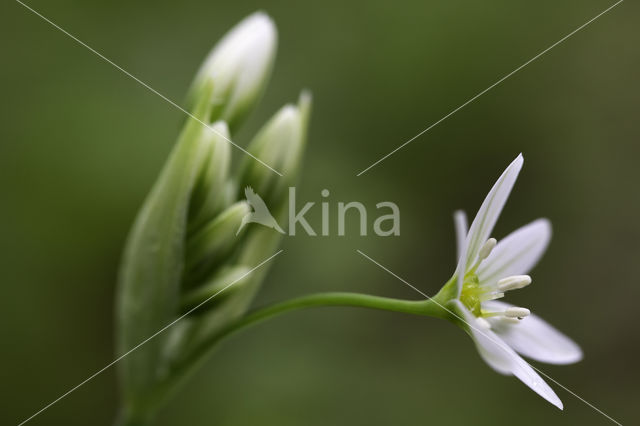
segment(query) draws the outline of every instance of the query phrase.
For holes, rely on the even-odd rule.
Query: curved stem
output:
[[[436,317],[442,317],[445,312],[439,304],[430,299],[424,300],[402,300],[356,293],[334,292],[313,294],[288,300],[265,307],[252,312],[231,325],[215,336],[216,340],[220,340],[233,333],[254,324],[275,316],[291,311],[314,307],[334,307],[339,306],[358,307],[399,312],[403,313]]]
[[[165,394],[178,387],[180,382],[184,380],[203,363],[210,351],[223,339],[238,331],[267,319],[289,312],[314,307],[335,307],[339,306],[356,307],[383,310],[442,318],[448,318],[448,313],[439,300],[439,294],[430,299],[412,300],[402,300],[356,293],[336,292],[327,292],[308,295],[288,300],[258,309],[230,324],[219,332],[204,340],[194,348],[188,356],[175,365],[169,378],[158,390],[160,394]]]

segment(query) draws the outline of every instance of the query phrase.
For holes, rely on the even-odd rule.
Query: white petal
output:
[[[466,246],[465,242],[467,233],[467,219],[466,214],[462,211],[456,211],[454,214],[454,221],[457,246],[458,264],[456,269],[457,281],[457,297],[459,297],[462,290],[464,277],[466,269]]]
[[[563,408],[562,402],[555,393],[539,375],[535,372],[531,366],[518,355],[503,341],[496,334],[489,330],[484,329],[477,325],[475,316],[467,310],[461,302],[456,300],[455,304],[458,312],[467,324],[468,331],[473,339],[482,358],[496,371],[503,374],[515,376],[537,393],[552,404],[561,409]]]
[[[539,317],[533,314],[522,319],[518,324],[509,324],[496,319],[489,319],[493,329],[508,345],[521,354],[535,360],[552,364],[567,364],[576,362],[582,359],[582,352],[579,346],[572,340]],[[503,310],[513,305],[497,301],[490,301],[482,304],[489,310]]]
[[[506,169],[494,185],[481,206],[472,224],[467,237],[466,248],[467,265],[473,265],[481,248],[489,237],[502,210],[511,191],[523,164],[523,158],[521,153]]]
[[[482,262],[477,271],[480,282],[484,285],[495,285],[500,279],[510,276],[527,274],[536,264],[545,252],[551,237],[551,223],[545,219],[539,219],[522,227],[500,240],[487,259]]]

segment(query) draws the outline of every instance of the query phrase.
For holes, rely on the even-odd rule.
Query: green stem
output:
[[[160,398],[166,398],[168,394],[178,388],[180,383],[184,380],[204,362],[211,351],[223,339],[243,329],[267,319],[289,312],[314,307],[357,307],[390,311],[441,318],[448,318],[448,312],[442,308],[443,304],[439,294],[430,299],[414,300],[402,300],[356,293],[334,292],[307,295],[281,302],[253,311],[202,342],[191,351],[189,355],[173,367],[170,379],[157,388]]]
[[[422,315],[442,318],[445,312],[439,304],[431,299],[423,300],[402,300],[356,293],[331,292],[313,294],[292,299],[278,303],[256,310],[232,324],[215,336],[214,340],[220,340],[240,330],[269,318],[291,311],[314,307],[334,307],[338,306],[357,307],[391,311],[417,315]]]
[[[179,362],[173,365],[171,373],[167,380],[157,385],[153,400],[159,405],[171,396],[190,375],[202,365],[210,353],[221,340],[241,330],[270,318],[289,312],[316,307],[357,307],[382,310],[447,319],[450,319],[449,312],[443,308],[445,301],[450,296],[447,291],[442,291],[432,298],[417,300],[402,300],[356,293],[336,292],[318,293],[291,299],[261,308],[249,313],[215,334],[202,341],[190,351],[188,355]],[[119,423],[123,425],[133,425],[144,424],[133,421]]]

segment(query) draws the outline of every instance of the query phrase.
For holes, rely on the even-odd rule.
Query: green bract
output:
[[[244,20],[216,46],[196,77],[189,94],[193,117],[188,119],[163,169],[139,212],[127,241],[120,272],[117,299],[117,346],[121,359],[118,365],[123,397],[121,424],[138,424],[146,422],[162,399],[204,358],[219,332],[246,312],[266,272],[266,267],[251,271],[260,263],[274,254],[281,240],[281,233],[254,225],[240,229],[241,220],[251,209],[240,192],[245,185],[251,185],[258,190],[275,214],[286,211],[283,194],[297,176],[304,147],[310,106],[310,95],[303,94],[298,106],[287,105],[268,122],[248,147],[250,153],[281,172],[284,178],[257,160],[244,154],[237,172],[231,173],[231,136],[256,102],[267,80],[275,52],[275,29],[268,16],[258,13]]]

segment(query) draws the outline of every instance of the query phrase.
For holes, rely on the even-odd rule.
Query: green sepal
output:
[[[205,223],[229,205],[226,194],[229,171],[231,160],[231,147],[229,131],[225,122],[220,121],[211,125],[204,134],[202,142],[206,150],[205,157],[202,162],[203,166],[197,177],[189,210],[188,229],[190,233],[197,230]]]
[[[152,389],[166,372],[166,361],[162,356],[167,337],[165,334],[154,335],[174,319],[179,309],[180,284],[183,273],[185,239],[189,206],[198,173],[202,169],[207,149],[205,132],[211,131],[196,120],[189,119],[151,191],[140,210],[128,237],[121,264],[117,294],[117,354],[123,354],[134,348],[137,348],[121,360],[118,364],[127,415],[135,417],[153,403],[149,400]],[[210,83],[203,86],[201,100],[194,112],[194,116],[204,121],[209,114],[209,99],[214,88]]]

